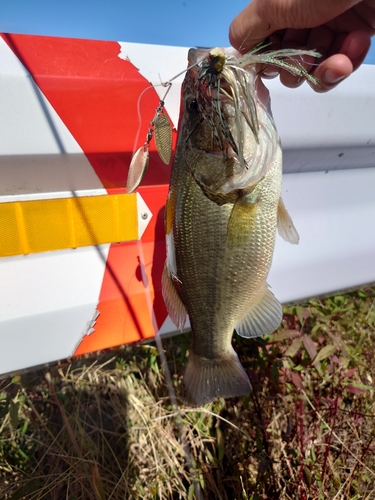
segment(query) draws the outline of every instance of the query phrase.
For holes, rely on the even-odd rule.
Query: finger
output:
[[[310,29],[286,29],[282,38],[281,43],[281,48],[305,48],[307,41],[309,37]]]
[[[314,76],[319,82],[318,86],[311,86],[318,92],[325,92],[332,89],[359,67],[365,58],[371,45],[371,39],[367,32],[361,31],[356,31],[348,34],[345,38],[342,33],[336,36],[330,51],[337,50],[338,44],[341,43],[340,53],[333,54],[320,64],[313,73]]]
[[[341,32],[337,34],[333,33],[334,37],[331,47],[327,55],[327,57],[333,56],[334,55],[340,53],[341,47],[342,47],[347,36],[347,32]]]
[[[277,50],[281,49],[281,45],[285,32],[285,30],[278,30],[269,36],[270,46],[266,48],[269,50]]]
[[[332,89],[353,72],[353,65],[350,59],[345,55],[339,53],[328,58],[319,65],[313,73],[313,75],[319,83],[316,85],[309,83],[314,90],[319,93],[326,92]]]
[[[357,15],[365,21],[368,25],[374,29],[375,29],[375,2],[373,1],[362,1],[352,9],[357,13]]]
[[[281,49],[281,42],[284,35],[284,30],[273,33],[269,38],[269,45],[266,45],[264,49],[266,51],[270,50],[275,51]],[[279,68],[270,64],[262,65],[259,72],[263,78],[269,79],[273,79],[279,75]]]
[[[271,46],[266,49],[275,50],[289,48],[303,49],[309,36],[309,29],[298,30],[290,29],[285,30],[281,30],[270,36]],[[275,78],[277,75],[282,74],[282,79],[288,87],[296,87],[303,83],[303,78],[296,77],[285,71],[279,69],[281,68],[270,65],[262,68],[262,77],[267,78]],[[305,69],[307,69],[307,65]]]
[[[340,50],[340,53],[346,55],[352,62],[354,72],[361,65],[367,54],[370,48],[371,44],[371,39],[369,35],[365,32],[361,31],[354,31],[356,32],[349,33],[344,42]]]
[[[368,21],[359,14],[357,12],[360,3],[365,3],[362,1],[352,8],[344,12],[340,15],[336,17],[332,17],[330,22],[325,23],[328,28],[334,33],[348,33],[356,31],[365,31],[371,36],[375,34],[375,28],[371,24],[371,19]]]
[[[259,16],[255,2],[252,2],[245,7],[245,8],[231,23],[229,31],[229,39],[232,46],[242,53],[245,53],[258,43],[262,41],[272,34],[279,27],[275,26],[272,26],[267,17],[262,12]]]
[[[295,76],[283,68],[280,72],[280,79],[281,83],[287,87],[292,88],[296,88],[300,86],[306,79],[302,76]],[[313,66],[315,62],[315,57],[304,55],[306,56],[301,56],[291,59],[287,59],[284,61],[300,66],[310,73]]]
[[[315,50],[322,55],[317,60],[317,62],[320,63],[327,57],[330,51],[332,45],[334,41],[334,34],[329,29],[324,26],[321,26],[310,30],[308,38],[306,42],[306,47]]]
[[[271,65],[267,65],[267,66],[261,69],[260,74],[261,77],[267,79],[272,79],[278,76],[280,71],[279,68],[276,67]]]
[[[238,16],[233,21],[230,27],[229,35],[230,43],[243,54],[255,45],[269,36],[277,30],[293,26],[296,29],[313,28],[329,22],[331,22],[337,25],[344,21],[348,26],[347,32],[356,29],[363,29],[359,27],[365,24],[357,14],[356,18],[357,22],[357,27],[353,26],[353,14],[347,11],[360,2],[362,0],[344,0],[328,2],[316,2],[313,0],[295,1],[292,6],[290,2],[281,2],[258,0],[252,0]],[[340,31],[339,28],[333,31]]]
[[[288,29],[284,31],[284,35],[281,41],[281,48],[286,49],[284,48],[301,49],[306,48],[306,43],[308,39],[310,30],[308,29],[303,29],[299,30],[293,29]],[[295,76],[286,70],[280,70],[280,81],[286,86],[290,88],[297,88],[304,82],[304,78]],[[302,57],[300,63],[307,70],[309,69],[309,65],[305,66]],[[286,62],[292,62],[292,60],[286,60]]]
[[[340,82],[346,78],[361,65],[366,56],[371,45],[371,39],[367,32],[361,31],[356,31],[348,34],[345,38],[342,34],[337,35],[334,39],[330,52],[331,54],[335,49],[336,53],[324,60],[311,74],[319,81],[317,86],[310,84],[315,91],[320,92],[326,92],[337,86]],[[340,53],[337,53],[337,48],[339,43],[341,44]]]
[[[285,70],[281,70],[280,73],[280,82],[285,86],[289,88],[296,88],[300,86],[304,83],[305,79],[302,77],[298,77],[293,75],[287,71]]]

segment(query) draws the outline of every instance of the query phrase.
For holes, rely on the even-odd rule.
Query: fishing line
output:
[[[159,104],[160,105],[164,106],[164,101],[169,92],[172,85],[171,81],[180,75],[175,75],[177,76],[165,83],[161,83],[157,85],[151,85],[142,91],[138,98],[137,103],[137,111],[138,123],[138,127],[133,146],[133,152],[132,150],[133,156],[138,148],[137,147],[139,137],[142,125],[141,105],[141,101],[144,95],[148,90],[153,89],[160,86],[165,87],[169,86],[167,90]]]
[[[155,87],[151,84],[150,86],[143,90],[139,97],[137,101],[137,111],[138,123],[138,127],[133,146],[133,152],[132,150],[133,156],[137,148],[137,146],[140,133],[142,125],[142,120],[141,111],[140,106],[141,108],[141,101],[143,97],[143,94],[144,96],[145,92]]]
[[[159,108],[164,106],[164,102],[172,86],[172,81],[176,78],[188,70],[186,69],[181,72],[166,82],[162,82],[156,85],[151,85],[142,91],[137,101],[137,107],[138,127],[135,138],[133,146],[132,157],[138,149],[137,147],[138,141],[142,126],[141,103],[142,99],[147,90],[154,89],[160,86],[164,87],[168,87],[163,97],[159,102],[159,105],[155,112],[157,113]],[[156,114],[151,122],[152,126],[155,120]]]
[[[171,86],[172,84],[171,82],[188,71],[192,68],[197,66],[201,63],[205,56],[202,56],[196,63],[190,66],[182,71],[166,82],[164,84],[163,81],[160,85],[165,87],[167,86]],[[167,92],[168,93],[169,89]],[[164,97],[165,98],[166,94]]]
[[[242,49],[244,48],[245,44],[250,36],[252,32],[252,30],[250,30],[243,39],[239,48],[238,50],[241,54]]]
[[[176,394],[174,388],[172,379],[165,355],[161,338],[159,331],[153,306],[149,284],[149,282],[146,271],[145,260],[143,250],[143,244],[141,240],[138,240],[137,242],[142,280],[144,286],[147,305],[149,312],[154,333],[155,340],[157,347],[167,385],[170,398],[173,407],[175,424],[177,426],[180,439],[185,456],[186,465],[189,473],[194,469],[194,462],[190,446],[183,431],[182,416],[177,400]],[[203,500],[201,487],[197,479],[192,476],[192,482],[194,485],[194,489],[196,500]]]

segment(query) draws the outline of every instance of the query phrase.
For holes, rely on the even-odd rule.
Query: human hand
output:
[[[231,45],[244,54],[258,43],[269,37],[272,45],[269,49],[276,50],[280,48],[314,49],[322,55],[321,59],[304,58],[304,66],[317,81],[317,85],[310,83],[316,92],[324,92],[333,88],[361,65],[366,56],[371,44],[371,38],[375,33],[375,0],[253,0],[231,23],[229,35]],[[287,87],[294,88],[303,83],[304,79],[292,75],[286,71],[273,67],[265,69],[264,76],[273,77],[280,73],[280,80]]]

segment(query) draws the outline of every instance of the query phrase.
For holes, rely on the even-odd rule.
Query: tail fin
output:
[[[191,351],[190,352],[183,379],[183,387],[184,391],[182,395],[183,402],[191,406],[201,406],[211,401],[215,398],[220,397],[228,398],[248,394],[251,392],[251,384],[248,377],[239,360],[237,354],[233,351],[226,356],[212,360],[200,356]]]

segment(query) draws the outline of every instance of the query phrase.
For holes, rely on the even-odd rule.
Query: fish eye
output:
[[[191,99],[193,100],[187,101],[186,105],[186,109],[189,114],[192,114],[197,112],[199,108],[198,109],[198,104],[196,100],[195,99]]]

